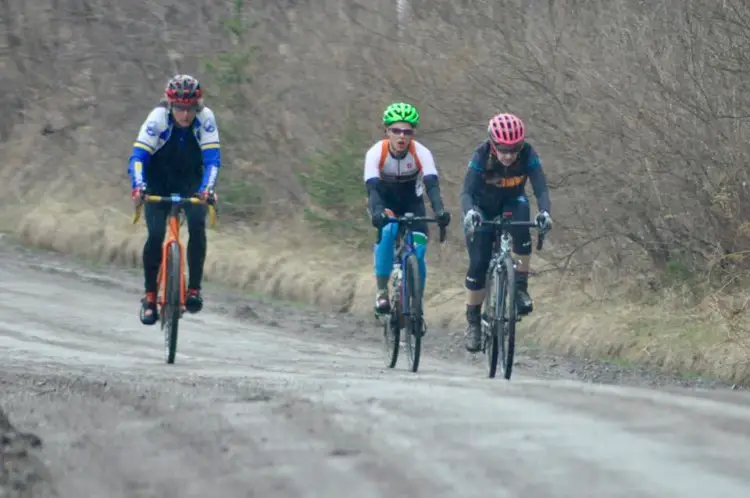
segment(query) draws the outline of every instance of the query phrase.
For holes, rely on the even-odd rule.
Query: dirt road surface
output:
[[[429,497],[566,497],[741,498],[750,496],[750,399],[747,393],[724,390],[649,389],[530,377],[522,367],[512,381],[485,379],[482,363],[457,362],[426,354],[419,374],[408,373],[400,363],[394,371],[383,368],[377,340],[361,321],[357,331],[340,318],[309,314],[303,309],[278,308],[278,318],[247,305],[243,297],[214,291],[203,313],[184,319],[176,365],[165,365],[160,328],[140,326],[136,314],[140,283],[139,272],[99,269],[42,253],[21,251],[0,241],[0,403],[16,431],[6,423],[0,460],[5,467],[0,497],[22,496],[95,497],[318,497],[322,498]],[[42,448],[12,451],[13,444],[33,446],[35,434],[44,442]]]

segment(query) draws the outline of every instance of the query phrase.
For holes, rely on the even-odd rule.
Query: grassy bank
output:
[[[523,321],[520,329],[523,339],[552,352],[648,365],[666,372],[686,372],[706,375],[733,383],[746,384],[750,379],[747,341],[735,330],[709,300],[689,314],[674,300],[664,299],[648,304],[588,297],[557,278],[543,273],[531,281],[538,311]],[[210,247],[206,265],[206,279],[246,291],[309,304],[334,311],[368,315],[372,307],[373,284],[370,252],[330,244],[330,239],[301,227],[273,232],[232,226],[209,232]],[[108,224],[102,227],[98,211],[57,203],[39,205],[20,219],[13,231],[24,243],[76,255],[89,260],[133,268],[139,267],[145,228],[141,225],[133,227],[128,214],[114,209],[107,213]],[[455,261],[441,261],[438,247],[430,247],[426,311],[430,325],[446,329],[452,340],[458,340],[464,325],[464,310],[461,271],[455,269]]]

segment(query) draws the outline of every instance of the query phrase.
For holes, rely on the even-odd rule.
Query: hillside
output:
[[[61,0],[42,7],[22,0],[4,0],[0,41],[0,110],[6,118],[0,126],[3,228],[20,233],[27,241],[135,265],[142,232],[129,231],[126,163],[138,126],[156,102],[170,73],[187,72],[201,79],[222,131],[225,165],[221,175],[222,229],[216,242],[209,278],[234,278],[232,283],[354,311],[367,309],[370,297],[367,250],[373,235],[365,219],[361,164],[366,148],[378,138],[381,109],[392,100],[407,99],[422,109],[423,125],[419,136],[436,154],[447,205],[456,214],[464,168],[474,146],[483,138],[487,117],[500,109],[514,112],[526,119],[531,143],[539,150],[551,185],[555,226],[535,284],[543,310],[529,330],[535,341],[560,351],[625,357],[669,368],[684,367],[742,380],[746,353],[745,282],[748,208],[747,81],[750,9],[740,1],[546,0],[373,2],[333,0],[144,2],[101,0]],[[431,249],[431,298],[442,325],[461,327],[461,280],[466,258],[457,225],[446,247]],[[358,262],[362,272],[329,278],[342,257]],[[271,276],[272,261],[293,265]],[[301,243],[308,249],[305,260],[292,250]],[[221,265],[226,252],[234,251],[231,266]]]

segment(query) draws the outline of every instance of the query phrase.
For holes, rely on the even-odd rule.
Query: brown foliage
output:
[[[488,116],[507,109],[526,119],[531,142],[541,154],[553,192],[554,248],[564,266],[600,264],[611,268],[616,279],[637,269],[672,270],[676,265],[690,272],[715,265],[715,269],[735,269],[743,258],[726,256],[742,253],[748,241],[746,113],[750,10],[742,0],[647,1],[643,0],[362,1],[222,1],[190,0],[177,3],[101,0],[60,0],[44,6],[21,0],[1,0],[3,32],[0,36],[1,149],[6,159],[0,178],[9,194],[24,195],[52,185],[97,196],[105,188],[127,190],[125,171],[130,146],[141,120],[156,101],[170,72],[193,72],[205,83],[209,105],[216,111],[226,145],[223,185],[236,187],[236,213],[258,215],[258,206],[242,206],[242,201],[291,212],[311,202],[295,172],[306,169],[310,154],[327,146],[349,126],[360,132],[362,153],[380,135],[377,126],[382,108],[393,99],[407,99],[419,106],[423,115],[422,139],[437,155],[447,205],[458,215],[458,194],[465,166],[475,145],[483,138]],[[260,185],[260,190],[243,191],[245,184]],[[361,169],[361,158],[351,168]]]

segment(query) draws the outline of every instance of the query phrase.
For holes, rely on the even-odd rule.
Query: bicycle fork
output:
[[[182,315],[185,310],[186,288],[185,274],[183,270],[184,250],[175,240],[169,240],[163,245],[162,260],[157,277],[157,290],[158,288],[157,304],[162,308],[166,303],[166,290],[168,274],[168,269],[167,258],[171,251],[173,246],[178,247],[179,267],[179,282],[180,310]]]
[[[404,278],[403,263],[405,256],[402,260],[398,260],[394,263],[391,275],[392,301],[392,318],[401,331],[405,328],[407,319],[409,319],[411,310],[408,305],[408,283]]]
[[[505,311],[505,303],[499,301],[500,297],[504,294],[506,286],[504,272],[500,270],[498,266],[500,258],[494,258],[491,260],[489,273],[492,277],[491,282],[492,292],[489,300],[485,297],[486,306],[484,306],[480,315],[480,322],[482,329],[483,342],[482,347],[483,352],[487,353],[487,348],[495,332],[495,326],[505,327],[508,320]],[[486,292],[490,294],[489,289],[486,288]]]
[[[500,303],[496,294],[488,304],[492,310],[483,309],[480,318],[483,327],[491,327],[494,321],[498,322],[504,327],[508,324],[509,320],[505,302]],[[505,273],[499,270],[496,262],[491,263],[491,271],[493,275],[493,287],[496,282],[500,282],[497,286],[497,294],[504,295],[508,292]],[[523,317],[518,311],[518,303],[515,295],[513,301],[516,307],[515,319],[515,323],[521,322]],[[514,268],[518,265],[514,260]],[[500,309],[495,309],[498,303]],[[502,311],[502,316],[497,315]]]

